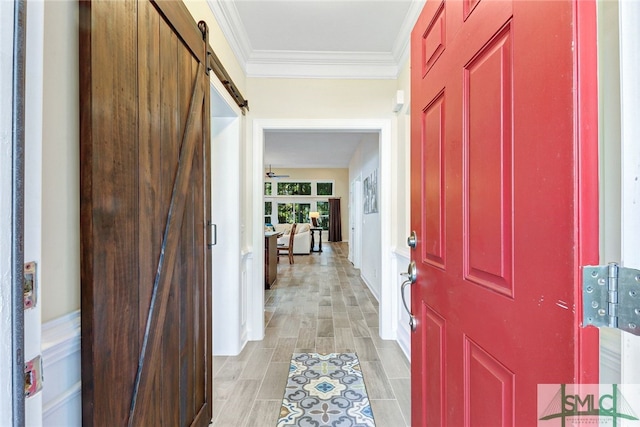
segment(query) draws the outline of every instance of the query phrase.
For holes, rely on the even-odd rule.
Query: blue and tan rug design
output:
[[[307,353],[294,353],[291,360],[290,369],[277,427],[293,426],[310,427],[376,427],[358,359],[356,353],[333,353],[329,354]]]

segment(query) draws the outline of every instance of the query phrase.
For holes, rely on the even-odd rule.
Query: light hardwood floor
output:
[[[385,341],[378,337],[378,303],[347,258],[347,243],[324,243],[323,252],[302,256],[295,256],[295,264],[289,265],[286,257],[281,258],[278,268],[278,280],[265,294],[265,317],[266,329],[264,341],[249,342],[240,355],[232,357],[214,357],[214,427],[276,427],[287,377],[290,358],[293,352],[356,352],[360,360],[366,386],[377,427],[398,427],[410,425],[410,365],[396,341]]]

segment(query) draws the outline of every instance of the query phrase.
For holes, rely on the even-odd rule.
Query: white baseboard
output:
[[[42,425],[49,426],[81,426],[81,367],[80,344],[80,311],[78,310],[42,325],[43,388],[42,393],[43,416]]]
[[[364,274],[362,274],[362,270],[361,269],[361,274],[360,276],[361,278],[373,295],[375,297],[376,301],[380,302],[380,296],[378,291],[372,286],[370,282]]]

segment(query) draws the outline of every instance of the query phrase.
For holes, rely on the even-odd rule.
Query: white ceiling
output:
[[[207,0],[227,40],[248,77],[312,77],[335,78],[396,78],[401,65],[407,58],[411,30],[423,5],[425,0]]]
[[[265,131],[264,165],[268,168],[270,164],[273,169],[282,168],[347,168],[356,149],[361,142],[377,142],[379,137],[378,132],[352,132],[324,130],[320,131]]]
[[[396,79],[400,68],[408,56],[410,33],[425,0],[207,0],[237,59],[248,77],[325,78]],[[331,131],[283,131],[270,131],[265,134],[264,165],[274,167],[347,167],[356,147],[362,139],[377,140],[378,133]]]

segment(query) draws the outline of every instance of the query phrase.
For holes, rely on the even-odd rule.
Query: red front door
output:
[[[597,201],[584,179],[598,175],[593,163],[597,123],[592,113],[597,100],[586,93],[593,88],[595,64],[580,57],[584,46],[594,47],[595,21],[592,2],[566,1],[428,0],[412,34],[412,216],[411,223],[419,238],[411,256],[417,267],[417,282],[413,285],[412,308],[418,322],[412,343],[412,426],[535,426],[537,422],[537,385],[597,381],[593,361],[597,359],[597,346],[584,343],[584,331],[579,328],[579,264],[597,262],[597,215]]]

